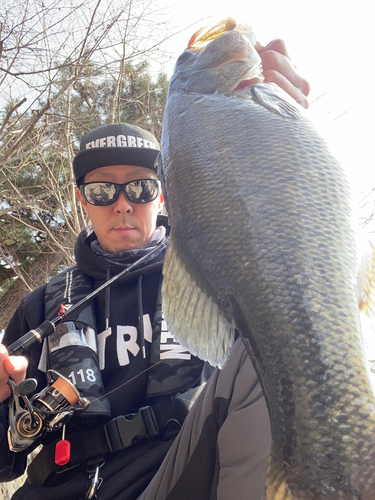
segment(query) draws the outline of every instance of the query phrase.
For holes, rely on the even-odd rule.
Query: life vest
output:
[[[73,312],[70,318],[56,327],[56,332],[49,336],[46,341],[47,345],[47,367],[56,371],[66,377],[76,386],[82,397],[87,398],[90,402],[89,408],[85,411],[84,420],[93,419],[98,422],[111,418],[110,402],[104,397],[104,388],[99,365],[96,336],[97,332],[93,300],[87,302],[81,310]],[[89,276],[81,272],[77,266],[73,266],[49,280],[46,288],[45,299],[45,318],[51,320],[59,314],[67,312],[70,306],[78,302],[93,291],[92,283]]]
[[[200,385],[204,362],[193,356],[175,341],[169,332],[163,316],[161,298],[161,282],[156,299],[154,318],[151,323],[153,331],[147,385],[147,404],[131,415],[122,415],[111,417],[110,403],[105,396],[96,347],[96,319],[94,301],[89,301],[78,311],[57,327],[56,332],[44,341],[42,356],[46,359],[45,368],[52,368],[71,380],[83,396],[92,401],[89,408],[76,417],[73,426],[77,428],[72,439],[70,461],[66,467],[89,460],[96,460],[106,453],[114,453],[130,446],[140,438],[153,438],[169,439],[177,434],[191,406],[204,385]],[[78,302],[93,291],[93,284],[90,277],[82,272],[77,266],[72,266],[50,280],[47,285],[45,295],[45,318],[50,320],[56,317],[61,309],[68,310],[70,305]],[[27,469],[29,483],[42,485],[51,473],[62,470],[54,460],[56,446],[61,436],[54,441],[45,442],[43,448]]]
[[[55,370],[71,380],[82,395],[93,402],[81,416],[86,420],[93,417],[99,420],[109,418],[111,414],[110,403],[105,397],[103,384],[98,360],[96,336],[97,332],[94,301],[90,300],[78,311],[74,311],[68,320],[58,325],[55,332],[46,341],[47,368]],[[152,326],[153,334],[150,359],[150,369],[148,373],[147,398],[152,401],[184,392],[199,383],[204,362],[193,356],[175,340],[169,331],[162,312],[161,287],[160,283]],[[85,297],[93,291],[93,281],[75,265],[50,279],[47,285],[45,295],[45,318],[50,320],[56,317],[62,309],[66,311],[69,307]]]

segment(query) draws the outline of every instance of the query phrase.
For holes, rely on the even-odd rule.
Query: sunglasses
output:
[[[160,192],[160,181],[153,179],[140,179],[121,184],[109,182],[91,182],[80,185],[80,192],[85,201],[92,205],[99,206],[105,206],[113,204],[117,201],[120,191],[124,191],[127,198],[131,203],[139,204],[152,202],[157,198]]]

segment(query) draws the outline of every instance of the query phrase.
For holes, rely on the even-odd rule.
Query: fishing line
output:
[[[110,394],[111,394],[119,389],[120,389],[140,376],[150,370],[155,367],[163,361],[161,359],[160,361],[149,367],[144,370],[126,382],[125,382],[119,386],[112,390],[106,393],[101,396],[90,401],[90,404],[94,402],[95,401],[99,400]]]

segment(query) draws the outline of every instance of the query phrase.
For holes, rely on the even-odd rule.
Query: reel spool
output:
[[[32,401],[34,408],[51,412],[59,411],[71,406],[71,407],[78,403],[83,407],[87,406],[88,402],[85,398],[81,398],[79,393],[74,385],[66,378],[54,370],[48,370],[47,374],[49,385]],[[53,380],[51,373],[55,374],[59,378]]]

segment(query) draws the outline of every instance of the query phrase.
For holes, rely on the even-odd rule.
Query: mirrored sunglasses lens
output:
[[[159,189],[157,181],[152,179],[147,179],[143,180],[139,180],[129,183],[126,187],[126,193],[130,201],[134,203],[148,203],[156,199],[158,195]]]
[[[91,204],[100,206],[104,206],[110,204],[114,202],[116,198],[116,188],[114,184],[110,183],[105,183],[99,182],[97,183],[90,183],[84,186],[84,192],[86,200]]]

